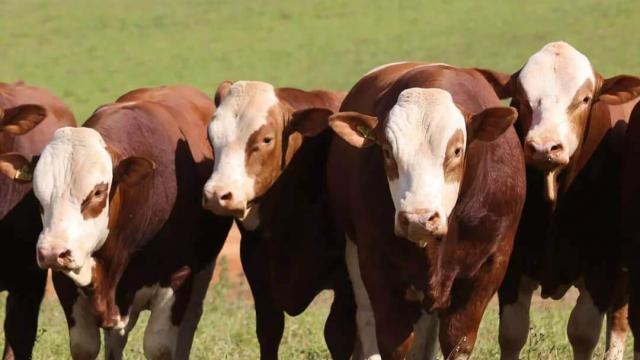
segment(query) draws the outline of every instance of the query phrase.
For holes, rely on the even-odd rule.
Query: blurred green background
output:
[[[554,1],[490,1],[336,0],[332,1],[246,0],[194,1],[139,0],[71,1],[0,0],[0,81],[24,80],[50,89],[71,106],[79,122],[83,122],[95,108],[134,88],[173,83],[193,84],[211,95],[221,80],[254,79],[268,81],[278,86],[348,90],[367,70],[385,63],[404,60],[438,61],[463,66],[481,66],[508,72],[515,72],[528,57],[549,41],[566,40],[589,57],[597,70],[607,76],[623,73],[640,74],[640,1],[622,0]],[[200,359],[257,359],[258,350],[253,328],[254,314],[245,283],[241,279],[221,283],[211,290],[191,358]],[[560,302],[534,301],[530,337],[522,356],[526,359],[568,359],[570,352],[564,329],[574,297]],[[287,319],[287,331],[280,351],[283,359],[323,359],[329,357],[322,339],[322,329],[330,294],[324,294],[301,319]],[[56,299],[48,299],[44,302],[35,359],[68,359],[66,327]],[[487,313],[473,359],[494,359],[498,357],[497,334],[497,308],[494,302]],[[127,358],[142,358],[141,336],[144,325],[144,317],[138,324],[127,351]],[[602,358],[604,344],[602,340],[595,354]]]

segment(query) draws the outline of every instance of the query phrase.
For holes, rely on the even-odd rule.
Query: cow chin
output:
[[[408,240],[416,245],[421,248],[425,248],[430,243],[434,241],[440,241],[446,236],[446,232],[442,231],[433,232],[428,230],[421,226],[417,224],[409,224],[409,226],[403,229],[402,226],[395,226],[395,234],[400,237],[404,238]]]
[[[95,260],[90,256],[83,264],[83,265],[75,269],[71,270],[64,270],[63,273],[73,280],[78,286],[83,287],[90,285],[92,281],[93,275],[93,269],[95,265]]]

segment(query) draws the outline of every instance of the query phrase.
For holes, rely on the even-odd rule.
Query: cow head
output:
[[[218,215],[232,215],[241,220],[247,229],[254,229],[259,223],[256,207],[256,202],[273,184],[282,172],[292,155],[292,151],[300,145],[303,136],[315,136],[327,127],[327,119],[333,113],[329,110],[317,108],[295,111],[285,102],[280,100],[273,86],[266,83],[254,81],[239,81],[234,83],[224,82],[219,86],[215,97],[217,109],[213,115],[208,131],[215,156],[213,173],[204,186],[203,197],[203,206]]]
[[[0,133],[6,133],[16,135],[21,135],[26,133],[31,130],[46,118],[47,112],[45,108],[39,105],[31,104],[27,104],[5,109],[0,108]]]
[[[119,186],[132,186],[139,183],[153,172],[154,164],[146,158],[132,157],[120,160],[118,155],[108,147],[99,133],[93,129],[68,127],[56,130],[51,142],[46,146],[36,163],[14,154],[11,158],[0,158],[0,167],[5,175],[16,179],[15,173],[21,169],[33,168],[33,190],[41,205],[43,228],[37,243],[37,262],[40,267],[63,271],[81,285],[87,285],[91,280],[92,254],[103,245],[109,232],[110,199]]]
[[[395,209],[395,233],[423,247],[432,239],[438,239],[447,235],[448,218],[457,202],[463,173],[467,146],[474,140],[492,141],[502,134],[516,118],[516,110],[506,107],[489,108],[477,114],[468,114],[457,106],[448,92],[440,89],[411,88],[402,91],[383,122],[376,117],[350,112],[341,112],[330,117],[329,123],[335,132],[350,144],[357,147],[367,147],[375,144],[382,149],[386,174]]]
[[[529,59],[520,71],[510,77],[501,76],[491,72],[481,70],[503,97],[513,97],[513,105],[518,107],[519,116],[518,120],[522,135],[526,162],[542,171],[546,174],[547,196],[550,201],[554,201],[557,194],[555,182],[558,173],[568,165],[583,139],[594,102],[602,100],[610,104],[617,104],[625,102],[640,94],[640,79],[630,76],[619,76],[606,80],[596,73],[587,57],[565,42],[554,42],[546,45]]]

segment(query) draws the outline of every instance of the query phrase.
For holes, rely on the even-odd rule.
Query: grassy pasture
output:
[[[211,94],[221,80],[260,79],[284,86],[347,89],[367,70],[383,63],[412,59],[444,62],[464,66],[478,66],[513,72],[535,51],[549,41],[566,40],[588,55],[597,69],[606,76],[622,73],[640,73],[640,33],[635,15],[640,13],[640,2],[631,0],[537,1],[532,2],[500,0],[492,1],[339,0],[327,1],[261,0],[195,0],[183,1],[149,0],[128,1],[122,0],[89,1],[73,0],[0,0],[0,81],[22,80],[49,88],[69,104],[81,123],[98,106],[133,88],[171,83],[192,84]],[[211,289],[194,347],[193,359],[253,359],[258,357],[252,305],[245,282],[223,277],[223,281]],[[524,359],[568,359],[570,352],[564,331],[571,302],[547,302],[535,301],[530,339],[522,355]],[[328,357],[322,338],[322,327],[330,297],[328,293],[320,297],[302,317],[287,320],[287,328],[280,355],[284,359],[323,359]],[[68,359],[66,327],[57,300],[48,299],[44,301],[35,359]],[[485,317],[474,359],[494,359],[498,357],[496,305],[492,304]],[[126,358],[142,358],[141,341],[145,320],[143,316],[131,338]],[[604,352],[602,340],[596,352],[600,358]]]

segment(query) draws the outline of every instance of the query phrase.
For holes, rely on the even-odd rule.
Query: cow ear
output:
[[[39,157],[35,156],[30,160],[18,153],[6,153],[0,155],[0,173],[15,181],[24,183],[32,181],[33,173]]]
[[[295,131],[307,137],[312,137],[317,135],[327,128],[328,126],[329,117],[333,114],[333,111],[323,108],[308,108],[310,109],[299,110],[294,112],[288,126],[293,131]]]
[[[219,84],[214,96],[214,100],[216,107],[218,107],[227,95],[232,84],[232,82],[227,80],[226,80]]]
[[[15,135],[21,135],[29,131],[45,119],[47,115],[47,112],[45,108],[39,105],[31,104],[26,104],[4,110],[4,116],[0,115],[0,131],[5,131]]]
[[[123,184],[133,186],[140,184],[144,180],[148,178],[155,170],[155,163],[150,159],[143,157],[132,156],[120,161],[116,167],[115,174],[118,184]]]
[[[478,71],[489,83],[494,89],[494,90],[500,99],[504,99],[508,98],[513,97],[514,88],[512,79],[517,77],[517,73],[513,75],[503,73],[489,69],[474,68],[474,70]]]
[[[484,141],[490,142],[496,139],[501,135],[513,124],[517,117],[517,111],[511,107],[492,107],[475,114],[467,116],[467,137],[469,143],[476,139]]]
[[[621,104],[640,96],[640,78],[628,75],[620,75],[604,80],[599,92],[598,99],[608,104],[613,105]]]
[[[329,126],[343,139],[353,146],[360,148],[371,146],[377,141],[377,127],[379,123],[377,117],[363,114],[356,112],[340,112],[333,115],[329,118]]]

